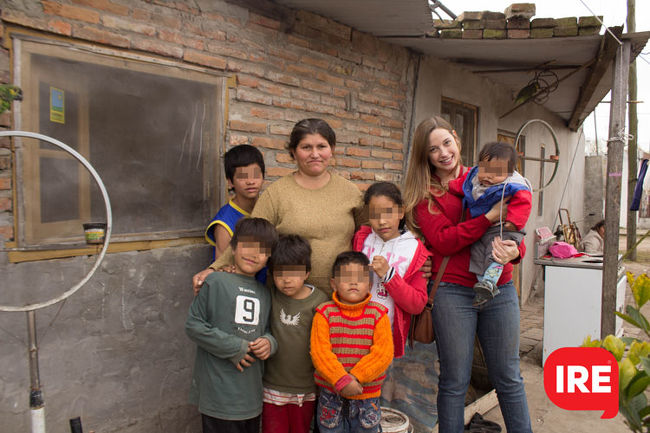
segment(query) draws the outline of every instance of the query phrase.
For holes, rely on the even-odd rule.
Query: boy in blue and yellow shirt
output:
[[[234,192],[234,196],[217,213],[205,230],[205,238],[214,248],[214,261],[218,258],[227,247],[232,237],[236,224],[242,217],[249,217],[259,196],[265,173],[265,166],[262,153],[254,146],[244,144],[233,147],[224,154],[224,168],[229,190]]]

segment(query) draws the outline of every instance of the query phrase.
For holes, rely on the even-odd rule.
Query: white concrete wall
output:
[[[526,301],[530,295],[536,268],[533,264],[534,251],[534,229],[541,226],[548,226],[552,231],[559,223],[556,218],[559,207],[568,209],[572,219],[579,222],[583,220],[583,209],[584,135],[569,130],[561,118],[534,103],[529,103],[503,119],[499,119],[500,115],[512,107],[513,103],[512,91],[487,79],[444,61],[426,57],[421,63],[415,105],[415,126],[425,118],[440,113],[441,97],[447,97],[477,106],[479,114],[477,146],[478,150],[482,143],[495,140],[499,129],[516,133],[525,122],[532,119],[541,119],[549,123],[556,133],[560,149],[560,159],[557,173],[554,180],[544,192],[544,203],[541,216],[538,216],[538,194],[534,192],[532,213],[526,228],[527,232],[526,243],[528,250],[522,265],[522,302]],[[525,130],[527,155],[539,157],[540,144],[545,143],[547,156],[554,152],[552,137],[542,125],[535,124]],[[525,174],[535,188],[539,183],[539,166],[537,162],[527,162],[525,166]],[[552,167],[547,163],[546,172],[550,174]]]

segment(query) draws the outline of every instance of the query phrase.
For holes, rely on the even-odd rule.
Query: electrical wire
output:
[[[578,147],[579,149],[579,144],[580,140],[584,134],[584,128],[581,126],[579,135],[575,146],[574,153],[571,164],[567,173],[567,176],[561,198],[558,205],[558,212],[555,213],[555,218],[552,226],[550,227],[555,227],[557,221],[559,209],[562,207],[562,202],[564,198],[568,184],[569,177],[570,177],[577,153]]]

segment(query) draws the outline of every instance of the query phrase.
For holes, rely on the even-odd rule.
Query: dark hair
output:
[[[365,191],[363,200],[367,207],[372,197],[380,196],[384,196],[403,209],[404,205],[400,190],[398,186],[390,182],[381,181],[373,184]],[[400,231],[404,229],[405,223],[405,216],[400,220],[399,227]]]
[[[260,242],[263,248],[273,250],[278,240],[278,235],[274,226],[267,220],[263,218],[245,218],[240,219],[237,223],[230,243],[231,247],[235,250],[240,239],[247,241]]]
[[[601,220],[599,221],[590,229],[596,231],[602,227],[606,226],[605,225],[605,220]]]
[[[292,157],[299,143],[306,135],[313,134],[318,134],[325,138],[333,150],[336,144],[336,135],[334,131],[326,121],[316,118],[309,118],[301,120],[295,124],[290,135],[289,141],[286,147]]]
[[[332,276],[335,277],[340,268],[346,265],[351,263],[358,264],[364,266],[369,266],[369,261],[368,257],[364,254],[360,252],[352,251],[347,251],[339,254],[336,258],[332,267]]]
[[[272,273],[279,268],[287,266],[305,266],[307,272],[311,271],[311,255],[312,251],[309,242],[304,238],[298,235],[289,234],[280,236],[272,255],[268,262],[269,271]]]
[[[225,177],[232,182],[233,180],[236,168],[241,167],[245,167],[252,164],[257,164],[260,166],[263,178],[265,175],[265,166],[262,153],[254,146],[246,144],[242,144],[234,147],[227,151],[224,155],[224,163]]]
[[[516,149],[510,144],[503,142],[491,142],[484,145],[480,151],[478,159],[481,161],[489,161],[496,158],[496,159],[505,160],[508,162],[508,172],[513,174],[518,155]]]

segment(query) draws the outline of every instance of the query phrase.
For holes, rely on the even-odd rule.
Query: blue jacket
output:
[[[527,180],[516,172],[503,183],[491,186],[475,201],[472,194],[473,185],[472,180],[478,173],[478,167],[474,166],[469,172],[463,184],[463,191],[464,195],[463,202],[464,206],[469,210],[472,218],[486,213],[501,199],[503,194],[507,197],[512,195],[521,190],[531,190]],[[513,183],[512,179],[516,175],[518,178]],[[502,192],[505,187],[505,193]]]

